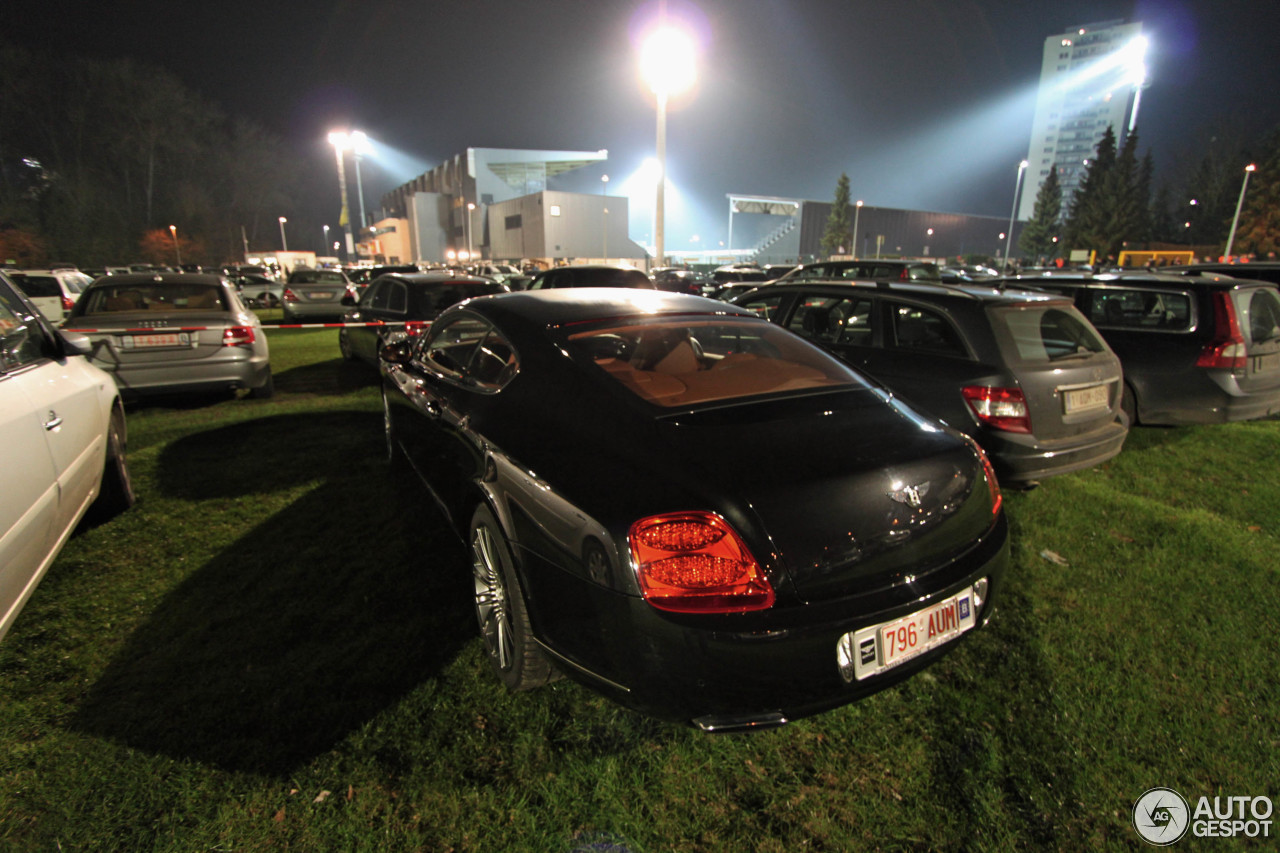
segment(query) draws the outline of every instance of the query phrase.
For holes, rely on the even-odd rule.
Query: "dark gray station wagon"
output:
[[[1136,273],[1105,274],[1057,273],[1021,282],[1068,296],[1087,315],[1122,361],[1125,375],[1125,409],[1136,423],[1172,425],[1240,421],[1280,414],[1280,288],[1266,281],[1238,279],[1216,274],[1184,275]]]
[[[1043,478],[1098,465],[1119,453],[1127,434],[1127,419],[1120,413],[1123,380],[1119,359],[1068,299],[1041,293],[915,283],[817,281],[789,284],[783,280],[736,299],[737,303],[827,348],[898,395],[975,439],[987,452],[1003,485],[1026,487]]]

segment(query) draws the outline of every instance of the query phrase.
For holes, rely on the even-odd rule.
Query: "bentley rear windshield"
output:
[[[772,324],[748,318],[719,317],[700,319],[677,317],[626,321],[569,335],[565,343],[573,355],[586,359],[643,400],[669,409],[792,391],[867,387],[867,383],[843,363],[800,338]]]

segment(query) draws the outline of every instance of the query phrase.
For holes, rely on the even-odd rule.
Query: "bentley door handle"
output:
[[[50,410],[48,414],[48,420],[45,421],[44,428],[48,431],[52,431],[58,428],[63,423],[63,419],[57,415],[55,411]]]

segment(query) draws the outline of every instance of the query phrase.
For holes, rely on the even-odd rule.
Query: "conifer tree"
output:
[[[1037,193],[1031,218],[1025,225],[1019,239],[1019,248],[1023,255],[1029,258],[1034,262],[1041,258],[1052,259],[1057,256],[1060,244],[1053,239],[1060,234],[1060,214],[1062,203],[1062,192],[1056,169],[1052,169]]]
[[[827,221],[821,244],[824,254],[829,255],[840,253],[842,249],[851,252],[852,242],[850,208],[850,181],[846,173],[842,173],[837,183],[832,209]]]

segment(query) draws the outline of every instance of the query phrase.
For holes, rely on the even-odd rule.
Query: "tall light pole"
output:
[[[603,249],[602,256],[606,261],[608,257],[607,247],[608,241],[608,220],[607,195],[606,191],[609,178],[607,174],[601,175],[602,187],[602,203]]]
[[[1004,264],[1007,270],[1010,260],[1010,254],[1014,220],[1017,210],[1019,193],[1023,174],[1029,164],[1027,160],[1022,160],[1019,165],[1015,185],[1015,190],[1008,231],[1006,236],[1006,240]]]
[[[284,226],[287,221],[287,217],[281,216],[278,219],[282,243],[282,251],[288,252],[286,235]]]
[[[365,206],[362,189],[360,165],[362,156],[371,150],[367,135],[363,131],[357,130],[351,134],[351,144],[355,165],[357,185],[357,195],[360,213],[359,227],[362,231],[368,224],[365,212]]]
[[[355,252],[354,242],[350,223],[348,199],[343,153],[349,142],[348,134],[342,131],[329,132],[328,140],[335,148],[337,167],[340,187],[341,207],[339,226],[345,228],[347,261],[350,262]]]
[[[664,212],[666,169],[666,110],[669,96],[683,91],[693,84],[695,75],[693,42],[688,34],[666,23],[664,8],[657,28],[648,36],[642,48],[641,59],[642,73],[656,97],[656,141],[658,168],[655,217],[655,242],[656,262],[661,265],[665,264],[664,229]]]
[[[176,256],[178,269],[181,270],[182,262],[179,242],[176,233],[176,225],[171,224],[169,227],[173,240]]]
[[[1252,172],[1256,171],[1256,164],[1249,164],[1245,169],[1245,175],[1243,180],[1242,187],[1237,204],[1224,254],[1227,260],[1230,260],[1235,235],[1247,188],[1249,176]]]
[[[857,246],[858,248],[858,235],[859,227],[858,227],[860,212],[864,204],[863,200],[857,200],[855,204],[855,218],[853,232],[853,244],[851,253],[854,260],[856,260],[858,255]]]

